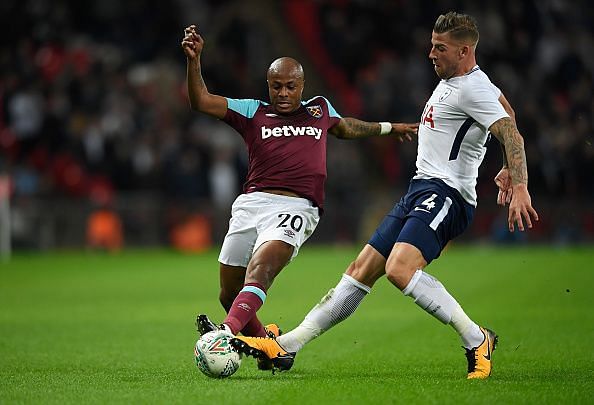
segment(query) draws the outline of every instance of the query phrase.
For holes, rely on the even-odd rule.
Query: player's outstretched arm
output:
[[[181,44],[187,59],[187,79],[188,93],[191,109],[202,112],[220,119],[224,117],[227,111],[227,100],[223,97],[209,93],[202,76],[201,71],[201,63],[200,59],[204,44],[203,38],[197,33],[195,25],[191,25],[184,30],[184,35]]]
[[[361,138],[380,135],[395,135],[400,142],[407,140],[411,141],[413,136],[417,134],[419,123],[412,124],[406,123],[383,123],[362,121],[354,118],[347,117],[341,119],[338,124],[329,129],[329,133],[341,139],[350,139]]]
[[[509,116],[498,120],[488,129],[504,146],[506,153],[513,191],[508,214],[508,225],[510,232],[514,232],[515,223],[520,231],[524,231],[524,226],[523,222],[525,219],[528,228],[532,228],[532,220],[538,221],[538,215],[531,203],[531,198],[527,188],[528,181],[527,166],[523,139],[516,127],[514,122]]]

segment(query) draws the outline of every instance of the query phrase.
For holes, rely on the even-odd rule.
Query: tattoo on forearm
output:
[[[495,122],[490,128],[491,132],[497,136],[503,144],[505,149],[508,166],[512,180],[512,185],[521,184],[527,184],[528,179],[526,158],[523,139],[513,122],[508,116]]]
[[[350,138],[355,138],[366,137],[375,135],[379,135],[379,123],[367,122],[352,118],[344,118],[345,124],[346,122],[345,130],[342,137],[349,139]]]

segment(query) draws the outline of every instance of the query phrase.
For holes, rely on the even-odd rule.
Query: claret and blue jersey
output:
[[[247,146],[249,158],[248,174],[244,189],[247,193],[264,189],[285,189],[310,200],[322,210],[324,199],[324,184],[327,176],[326,165],[326,147],[328,130],[338,123],[341,117],[326,98],[318,96],[306,101],[302,101],[301,106],[291,114],[277,115],[270,104],[259,100],[249,99],[235,99],[227,98],[228,109],[223,121],[239,132]]]

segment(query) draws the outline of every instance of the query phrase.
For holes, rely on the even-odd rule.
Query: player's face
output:
[[[292,71],[286,72],[280,71],[268,75],[268,81],[269,95],[272,107],[278,114],[287,114],[292,112],[300,107],[304,85],[303,77],[298,72]]]
[[[432,46],[430,53],[428,55],[434,66],[434,70],[441,79],[448,79],[452,77],[457,76],[461,65],[461,47],[464,46],[452,39],[449,33],[443,33],[439,34],[432,31],[432,36],[431,40]]]

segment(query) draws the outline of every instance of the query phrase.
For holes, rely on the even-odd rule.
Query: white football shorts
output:
[[[291,259],[297,256],[300,247],[314,231],[319,221],[319,210],[309,199],[272,194],[263,192],[255,192],[239,195],[233,203],[228,231],[223,242],[219,257],[219,262],[227,265],[246,267],[254,252],[265,242],[273,240],[278,240],[286,242],[295,248]]]

